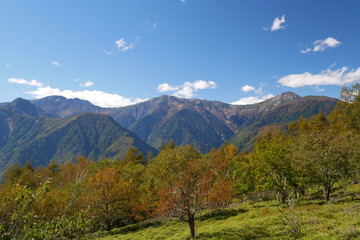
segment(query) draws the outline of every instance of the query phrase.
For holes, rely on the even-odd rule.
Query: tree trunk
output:
[[[330,200],[331,186],[329,183],[325,183],[327,184],[324,184],[324,190],[323,188],[324,193],[324,197],[325,201],[329,201]]]
[[[191,238],[195,239],[196,238],[195,229],[195,214],[190,212],[190,210],[187,210],[188,216],[188,223],[190,228]]]
[[[281,193],[282,195],[282,199],[281,197],[282,204],[285,204],[286,202],[287,196],[287,192],[285,191]]]
[[[287,191],[282,189],[279,189],[277,193],[277,200],[280,201],[281,201],[282,204],[286,203],[287,195]],[[280,194],[281,198],[281,200],[279,197]]]

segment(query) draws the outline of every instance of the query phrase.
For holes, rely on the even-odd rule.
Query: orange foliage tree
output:
[[[186,216],[190,229],[191,237],[195,239],[195,215],[205,208],[212,208],[225,205],[223,204],[230,201],[232,193],[228,188],[229,184],[225,178],[218,182],[219,169],[214,168],[211,159],[203,156],[193,147],[188,145],[169,149],[163,149],[156,158],[151,161],[148,166],[149,176],[153,177],[150,182],[157,196],[156,209],[157,214],[167,217],[176,216],[181,218]]]
[[[132,193],[132,179],[127,180],[119,174],[119,169],[115,166],[107,166],[107,167],[99,169],[94,173],[88,177],[84,183],[84,192],[82,196],[83,202],[85,207],[89,207],[89,213],[91,218],[108,230],[110,230],[115,225],[119,225],[129,222],[129,217],[132,198],[134,197]]]

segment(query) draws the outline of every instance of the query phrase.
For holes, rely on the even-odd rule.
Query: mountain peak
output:
[[[173,101],[181,101],[185,99],[177,97],[176,96],[168,95],[162,95],[153,99],[156,99],[160,101],[172,102]]]
[[[64,117],[71,116],[84,112],[97,112],[100,108],[94,105],[88,101],[87,100],[83,100],[76,98],[72,99],[68,99],[62,96],[50,96],[36,100],[32,100],[32,103],[41,108],[53,116],[60,117]]]
[[[12,110],[11,111],[15,112],[19,114],[25,114],[30,116],[34,116],[45,115],[45,113],[40,109],[27,100],[21,98],[17,98],[7,105],[8,108]]]
[[[301,96],[293,92],[289,91],[290,92],[286,92],[279,94],[281,95],[278,95],[280,99],[282,99],[288,101],[296,100],[301,98]]]
[[[295,93],[291,92],[283,92],[285,93],[281,93],[281,94],[271,98],[263,102],[264,105],[270,105],[274,106],[282,103],[289,102],[302,98],[301,96]]]

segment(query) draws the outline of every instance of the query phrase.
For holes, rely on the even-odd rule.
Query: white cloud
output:
[[[210,81],[198,80],[193,83],[193,86],[195,90],[200,90],[209,88],[213,89],[216,88],[216,83],[214,81]]]
[[[134,104],[145,101],[148,99],[132,98],[128,98],[115,94],[107,93],[102,91],[92,90],[93,91],[86,90],[82,91],[62,90],[56,88],[52,88],[49,86],[44,87],[40,87],[33,91],[26,92],[36,98],[41,98],[49,96],[56,95],[63,96],[67,98],[78,98],[83,100],[87,100],[96,105],[102,107],[121,107]]]
[[[179,87],[175,87],[170,85],[167,83],[162,83],[164,84],[159,84],[157,87],[157,91],[160,92],[162,92],[175,91],[179,89]]]
[[[264,83],[260,83],[260,86],[257,88],[254,87],[249,85],[246,85],[241,88],[241,91],[246,92],[255,91],[253,92],[257,95],[262,95],[263,93],[263,87],[265,87],[265,84]]]
[[[185,0],[180,0],[181,3],[185,3],[187,1]]]
[[[244,86],[240,89],[244,92],[255,91],[255,88],[254,87],[249,85],[246,85]]]
[[[42,83],[36,80],[26,80],[22,78],[8,78],[7,82],[12,83],[24,85],[39,87],[42,87],[43,85]]]
[[[273,23],[271,27],[271,31],[274,32],[272,31],[277,31],[281,29],[285,29],[285,27],[281,24],[285,23],[285,15],[281,15],[283,16],[280,18],[276,17],[273,21]]]
[[[312,48],[308,48],[304,50],[299,51],[304,54],[304,53],[311,52],[318,52],[323,51],[328,48],[334,48],[340,45],[342,43],[335,38],[329,37],[323,40],[317,40],[313,42],[314,47]]]
[[[51,64],[52,65],[56,67],[61,67],[64,65],[62,64],[57,61],[52,61]]]
[[[126,42],[124,38],[121,38],[115,42],[115,44],[120,51],[123,52],[134,49],[136,46],[140,38],[138,36],[134,41],[130,43]]]
[[[9,64],[5,64],[6,69],[7,68],[10,68],[12,66]]]
[[[35,80],[30,81],[20,78],[9,78],[8,81],[10,83],[23,84],[31,86],[37,87],[37,89],[32,91],[27,91],[27,93],[31,95],[35,98],[41,98],[54,95],[62,96],[68,98],[78,98],[83,100],[87,100],[96,105],[102,107],[121,107],[134,104],[145,101],[148,99],[132,98],[128,98],[115,94],[107,93],[102,91],[92,90],[75,91],[71,90],[61,90],[57,88],[53,88],[49,86],[43,86],[43,84]]]
[[[260,96],[254,96],[246,97],[242,98],[237,101],[231,103],[229,104],[236,105],[245,105],[258,103],[266,100],[275,96],[276,95],[271,94],[267,94],[267,95],[259,97]]]
[[[256,96],[251,96],[242,98],[236,101],[231,103],[231,104],[236,105],[245,105],[258,103],[266,100],[275,96],[272,94],[263,95],[263,89],[266,85],[264,83],[260,83],[258,88],[256,88],[250,85],[244,85],[241,89],[241,91],[245,92],[249,92],[253,91],[254,92]]]
[[[181,85],[177,86],[173,86],[167,83],[159,84],[157,87],[157,91],[160,92],[173,92],[172,96],[173,95],[178,97],[191,98],[195,96],[195,92],[199,90],[209,89],[213,89],[216,88],[216,84],[214,81],[210,81],[198,80],[194,82],[186,82]]]
[[[288,75],[283,77],[276,82],[280,83],[283,86],[294,88],[306,86],[315,86],[330,85],[334,85],[343,86],[341,85],[352,83],[360,80],[360,67],[356,69],[349,70],[348,67],[343,67],[336,70],[328,69],[323,71],[318,74],[314,74],[307,72],[300,74],[294,74]]]

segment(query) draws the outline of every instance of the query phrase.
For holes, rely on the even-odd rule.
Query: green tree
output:
[[[297,160],[297,164],[302,171],[302,174],[308,178],[313,183],[322,185],[324,194],[324,199],[329,201],[334,184],[338,182],[342,179],[350,177],[353,172],[351,160],[353,156],[352,146],[346,134],[341,134],[330,128],[319,128],[307,134],[302,134],[296,139],[294,147],[296,149],[294,152],[294,156]]]
[[[341,97],[344,101],[344,103],[340,104],[337,105],[338,110],[342,112],[343,116],[343,120],[349,130],[355,131],[358,135],[360,132],[360,84],[356,82],[351,88],[349,87],[343,87],[341,91]]]
[[[294,167],[293,161],[292,161],[290,148],[286,136],[279,132],[275,132],[277,133],[265,135],[265,137],[259,140],[252,155],[253,161],[258,162],[260,168],[258,172],[262,176],[261,179],[260,184],[267,189],[274,190],[281,196],[281,202],[285,203],[289,195],[290,191],[296,189],[299,185],[297,181],[298,175]]]

